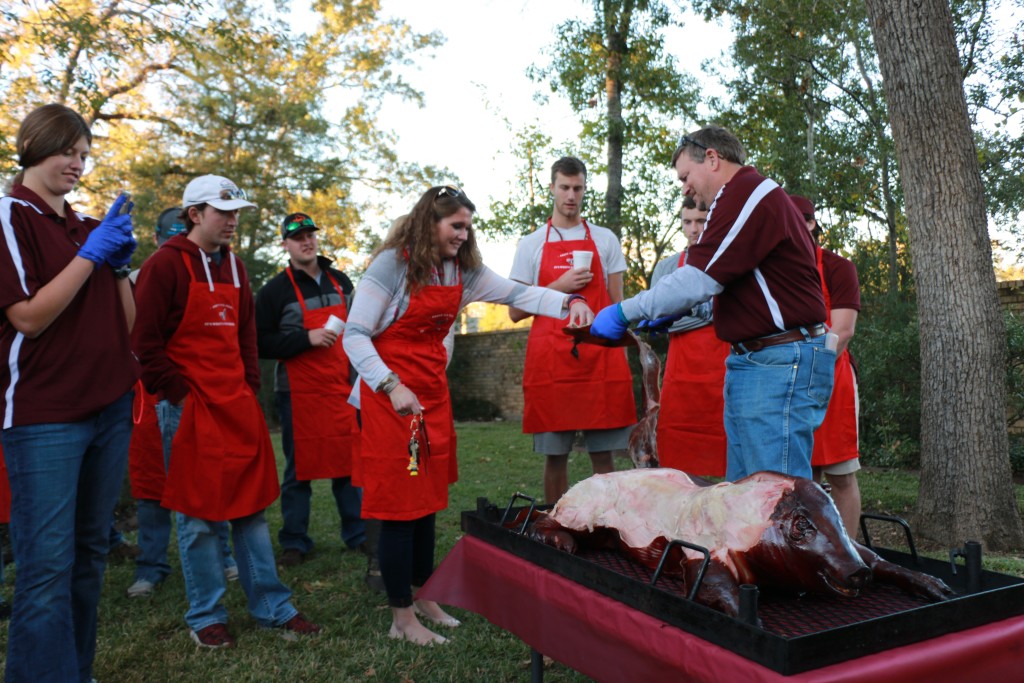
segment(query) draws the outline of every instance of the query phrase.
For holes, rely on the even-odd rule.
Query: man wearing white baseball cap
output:
[[[205,175],[192,180],[186,187],[183,197],[183,208],[204,204],[208,204],[221,211],[233,211],[251,207],[257,208],[255,204],[247,201],[245,192],[241,190],[231,181],[224,177],[213,175]]]
[[[194,641],[203,648],[233,647],[234,640],[227,628],[227,613],[221,601],[224,592],[223,551],[217,535],[217,522],[230,521],[240,581],[248,599],[249,610],[262,627],[280,628],[285,638],[318,633],[321,628],[307,621],[290,602],[291,592],[278,578],[264,510],[276,499],[279,491],[273,448],[256,394],[260,385],[253,298],[243,263],[229,248],[238,224],[240,208],[255,207],[231,180],[209,174],[192,180],[184,190],[182,216],[186,232],[171,238],[144,263],[135,292],[141,314],[133,330],[133,346],[143,366],[144,387],[158,397],[157,410],[168,469],[161,505],[177,512],[178,541],[189,606],[185,618]]]

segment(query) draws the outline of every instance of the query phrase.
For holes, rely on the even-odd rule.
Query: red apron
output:
[[[246,381],[238,336],[238,311],[240,287],[233,253],[226,256],[231,259],[235,283],[214,283],[207,272],[208,282],[198,282],[188,253],[181,254],[191,277],[188,300],[181,323],[167,344],[166,353],[188,383],[190,391],[185,400],[180,425],[173,439],[170,462],[162,503],[163,507],[209,521],[225,521],[244,517],[266,509],[277,497],[279,489],[273,448],[257,397]]]
[[[377,353],[386,364],[417,397],[423,409],[429,443],[429,456],[425,447],[420,450],[420,474],[411,477],[408,469],[411,416],[399,416],[386,393],[373,391],[364,381],[360,389],[362,432],[360,483],[363,488],[362,514],[364,518],[395,520],[414,520],[446,508],[448,504],[448,485],[457,480],[454,424],[446,375],[447,354],[443,342],[458,312],[462,294],[461,280],[457,286],[430,285],[411,295],[408,311],[373,340]]]
[[[848,348],[837,357],[835,368],[833,389],[825,417],[820,427],[815,431],[814,446],[812,456],[812,466],[819,467],[840,463],[858,457],[858,405],[856,381]],[[831,325],[831,304],[830,295],[825,282],[822,261],[822,251],[820,246],[817,250],[817,263],[827,314],[826,324]]]
[[[132,497],[136,499],[162,500],[166,475],[163,451],[163,444],[155,409],[156,397],[145,391],[140,380],[136,385],[133,410],[134,426],[129,447],[129,476]]]
[[[573,340],[563,332],[567,320],[538,316],[533,319],[528,341],[523,379],[524,402],[523,433],[534,433],[617,428],[634,425],[637,415],[633,392],[633,383],[624,350],[585,344],[577,346],[579,358],[572,357]],[[597,312],[611,303],[605,283],[602,263],[585,221],[586,238],[582,240],[549,242],[551,223],[549,218],[538,276],[538,286],[547,286],[571,268],[570,262],[573,250],[587,250],[593,253],[591,282],[577,293],[584,295],[590,308]]]
[[[730,346],[716,337],[712,324],[703,327],[670,335],[662,392],[657,432],[657,446],[660,466],[674,468],[691,474],[705,476],[724,476],[726,472],[726,437],[723,420],[725,360],[729,353]],[[679,267],[685,265],[685,250],[680,256]]]
[[[340,338],[331,348],[312,348],[284,362],[289,380],[296,480],[330,479],[351,476],[353,453],[359,446],[359,429],[356,410],[347,403],[351,390],[349,362]],[[298,301],[303,311],[303,325],[306,330],[322,328],[332,314],[347,321],[347,310],[342,289],[326,269],[322,272],[330,281],[341,298],[340,304],[309,310],[290,267],[286,271],[293,285]]]
[[[3,457],[2,449],[0,449],[0,523],[10,523],[11,494],[5,461]]]

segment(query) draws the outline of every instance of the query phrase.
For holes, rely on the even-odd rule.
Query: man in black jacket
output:
[[[308,214],[294,213],[286,217],[281,228],[283,246],[289,256],[289,266],[268,282],[256,295],[256,322],[260,357],[278,359],[275,371],[275,396],[279,412],[286,463],[281,491],[283,526],[278,536],[282,551],[277,563],[287,567],[302,563],[315,546],[308,533],[312,479],[330,478],[341,522],[341,538],[348,547],[365,552],[375,561],[367,545],[367,526],[360,516],[361,490],[351,484],[353,449],[359,448],[359,431],[356,410],[347,404],[352,374],[340,340],[354,288],[345,273],[330,267],[331,260],[318,254],[317,227]]]

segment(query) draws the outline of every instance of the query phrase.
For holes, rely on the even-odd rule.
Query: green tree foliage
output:
[[[0,5],[0,88],[6,105],[0,112],[0,136],[7,142],[0,153],[0,171],[13,174],[15,166],[13,142],[19,121],[28,111],[45,102],[60,102],[78,110],[89,122],[100,122],[94,131],[94,155],[100,162],[106,161],[107,137],[116,137],[115,129],[126,122],[158,119],[146,102],[147,87],[169,76],[188,47],[185,37],[189,26],[196,20],[201,3],[191,0],[158,0],[144,4],[119,0],[69,0],[58,2],[43,2]],[[97,195],[97,210],[117,191],[94,176],[88,175],[82,180],[85,193]]]
[[[831,245],[841,251],[867,236],[885,243],[886,250],[876,250],[887,270],[887,289],[908,297],[912,281],[902,194],[874,44],[861,0],[693,0],[692,6],[710,19],[730,19],[736,38],[727,63],[720,66],[719,75],[734,74],[728,81],[728,100],[714,103],[720,122],[734,129],[748,145],[754,164],[789,190],[812,198],[823,217]],[[1018,35],[996,35],[993,17],[1011,1],[960,0],[952,4],[965,85],[973,117],[986,184],[992,194],[990,210],[996,218],[1014,219],[1022,208],[1021,139],[1011,131],[1019,130],[1022,75]]]
[[[808,196],[814,201],[829,230],[831,242],[848,243],[856,238],[856,226],[866,223],[883,226],[889,291],[896,293],[905,290],[908,269],[899,238],[905,222],[901,212],[898,176],[874,48],[863,5],[859,0],[795,0],[740,2],[736,0],[694,0],[694,7],[712,18],[730,17],[736,34],[727,71],[736,74],[728,83],[729,103],[719,103],[721,121],[746,141],[755,165],[791,192]]]
[[[553,152],[551,138],[543,132],[541,124],[537,122],[515,132],[513,138],[512,157],[516,159],[515,174],[516,182],[510,185],[508,198],[491,201],[490,209],[491,219],[479,218],[476,225],[485,234],[508,239],[523,235],[546,221],[551,211],[549,187],[550,183],[550,166],[554,159],[560,157]],[[511,130],[511,124],[506,118],[506,123]]]
[[[856,363],[860,400],[860,452],[865,465],[880,467],[915,467],[919,464],[920,444],[920,365],[919,332],[916,303],[891,298],[883,293],[863,299],[855,337],[850,346]]]
[[[78,0],[40,3],[38,10],[7,11],[0,32],[9,59],[0,63],[0,83],[9,106],[3,113],[3,134],[11,140],[20,116],[39,103],[59,99],[99,122],[94,143],[95,169],[82,183],[87,202],[100,211],[122,186],[133,190],[138,235],[150,234],[159,212],[178,203],[187,181],[206,172],[229,176],[248,192],[260,210],[243,212],[236,246],[257,285],[282,264],[278,229],[281,218],[292,210],[306,210],[322,225],[321,242],[345,265],[370,238],[360,217],[407,180],[437,173],[398,161],[393,134],[379,129],[376,122],[381,103],[390,96],[419,101],[420,95],[396,70],[442,40],[435,34],[416,34],[402,21],[382,17],[378,0],[317,1],[301,34],[279,18],[286,7],[279,2],[276,13],[238,0],[223,0],[214,6],[189,0],[140,4],[123,0]],[[137,263],[155,248],[151,241],[140,238]]]
[[[505,234],[521,234],[537,224],[512,222],[550,213],[550,194],[529,193],[528,185],[542,177],[545,190],[550,183],[545,167],[564,152],[586,161],[592,188],[596,177],[607,178],[607,190],[602,198],[588,192],[586,214],[620,235],[627,258],[627,290],[646,286],[655,261],[671,247],[672,238],[678,234],[679,189],[674,188],[668,158],[678,137],[680,120],[695,121],[697,97],[694,78],[679,71],[673,57],[665,50],[663,31],[679,20],[664,4],[655,0],[592,0],[590,17],[566,21],[557,28],[558,38],[549,49],[550,65],[529,70],[535,80],[548,83],[552,92],[566,97],[579,118],[581,130],[578,142],[552,150],[545,160],[532,167],[536,175],[519,175],[510,203],[496,203],[495,220],[486,227]],[[539,127],[524,132],[523,144],[543,140]],[[537,201],[538,210],[519,201],[527,197]]]

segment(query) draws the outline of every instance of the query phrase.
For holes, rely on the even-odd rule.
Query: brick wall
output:
[[[529,328],[457,335],[452,360],[448,368],[448,376],[456,419],[492,419],[497,416],[506,419],[521,419],[523,412],[522,377]]]
[[[1024,280],[1015,280],[1011,281],[997,282],[997,290],[1002,307],[1018,315],[1024,315]]]

